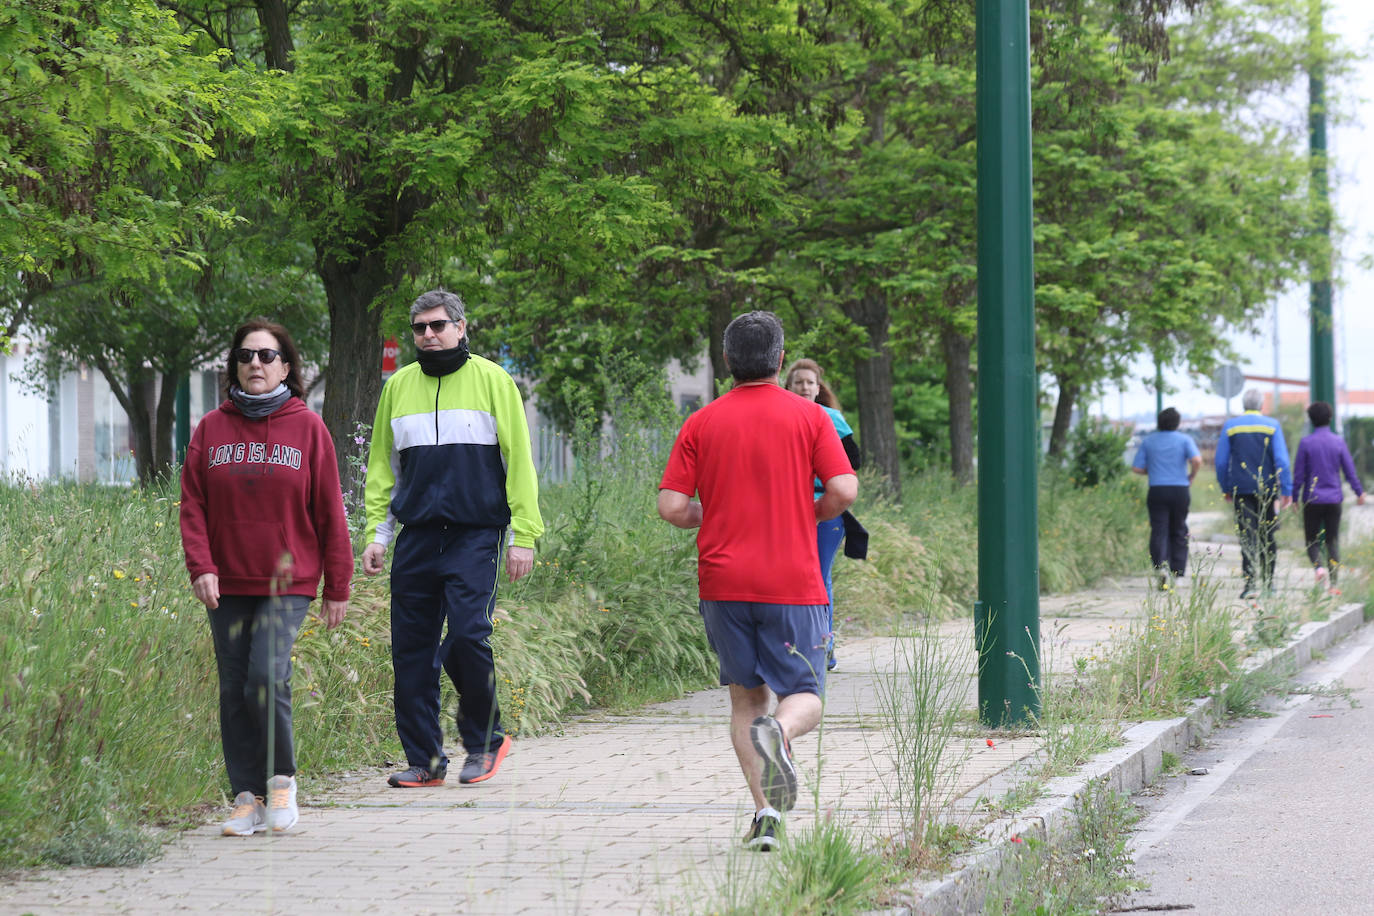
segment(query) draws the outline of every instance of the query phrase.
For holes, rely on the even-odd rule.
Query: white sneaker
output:
[[[270,827],[274,833],[282,832],[294,826],[300,817],[296,801],[296,783],[293,777],[284,775],[275,775],[269,779],[267,788],[268,792],[266,819],[266,825]]]
[[[234,808],[230,818],[223,823],[222,834],[226,836],[249,836],[267,830],[266,813],[263,799],[254,795],[247,790],[238,794],[234,800]]]

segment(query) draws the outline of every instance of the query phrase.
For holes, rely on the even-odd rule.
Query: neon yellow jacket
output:
[[[442,377],[425,376],[417,362],[401,368],[385,383],[377,409],[370,448],[365,491],[368,542],[388,545],[396,534],[396,525],[455,525],[511,529],[510,544],[531,548],[544,529],[538,505],[538,486],[523,401],[513,379],[498,364],[473,354],[458,370]]]

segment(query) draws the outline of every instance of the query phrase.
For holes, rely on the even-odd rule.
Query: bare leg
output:
[[[767,714],[772,694],[768,687],[747,688],[730,684],[731,712],[731,740],[757,810],[768,807],[761,787],[763,762],[754,748],[750,734],[753,719]],[[812,731],[820,722],[823,708],[821,700],[817,695],[809,693],[796,693],[780,699],[774,714],[789,742]]]
[[[747,688],[733,684],[728,686],[731,703],[731,741],[755,804],[755,811],[768,807],[761,788],[763,761],[754,749],[750,735],[750,728],[754,719],[767,714],[772,692],[764,685],[754,688]]]
[[[774,714],[789,742],[808,733],[819,725],[823,710],[821,698],[814,693],[802,692],[789,695],[780,699]]]

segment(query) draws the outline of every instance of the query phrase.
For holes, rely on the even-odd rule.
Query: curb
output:
[[[1041,797],[1027,809],[984,826],[976,849],[956,858],[956,871],[911,887],[918,900],[915,905],[884,910],[888,916],[955,916],[983,911],[989,889],[1001,880],[1008,866],[1019,869],[1011,837],[1025,835],[1053,838],[1064,835],[1073,827],[1078,798],[1092,781],[1102,781],[1116,792],[1130,794],[1152,783],[1161,770],[1165,751],[1180,756],[1214,729],[1220,716],[1214,697],[1195,700],[1185,716],[1168,720],[1152,720],[1132,726],[1122,734],[1123,745],[1095,757],[1072,774],[1047,781]],[[1299,670],[1311,662],[1314,653],[1351,634],[1364,623],[1362,604],[1345,604],[1326,621],[1312,621],[1301,626],[1286,646],[1261,651],[1246,659],[1245,670]]]

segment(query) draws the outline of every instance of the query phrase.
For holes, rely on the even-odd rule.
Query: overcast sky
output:
[[[1374,141],[1374,69],[1374,62],[1360,61],[1348,79],[1330,89],[1338,110],[1328,131],[1334,205],[1347,232],[1336,266],[1338,282],[1334,295],[1337,388],[1374,389],[1374,301],[1374,273],[1360,268],[1358,262],[1374,253]],[[1306,380],[1309,376],[1308,291],[1305,285],[1279,300],[1277,363],[1281,377]],[[1368,0],[1329,0],[1332,10],[1326,27],[1365,58],[1374,44],[1374,5]],[[1211,392],[1209,384],[1192,382],[1183,372],[1166,373],[1166,380],[1178,390],[1164,399],[1186,415],[1224,413],[1227,401]],[[1238,336],[1234,341],[1245,374],[1271,376],[1275,368],[1274,323],[1271,313],[1258,336]],[[1155,413],[1154,389],[1137,380],[1120,392],[1109,392],[1090,409],[1113,417]],[[1136,379],[1152,374],[1152,365],[1137,366]],[[1232,410],[1239,410],[1239,398],[1232,400]]]

